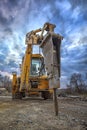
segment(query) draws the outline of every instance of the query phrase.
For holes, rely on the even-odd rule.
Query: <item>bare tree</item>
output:
[[[86,90],[87,86],[86,88],[87,84],[86,85],[85,81],[82,76],[83,75],[75,73],[71,75],[69,85],[68,83],[67,88],[71,88],[72,90],[73,92],[73,90],[77,92],[81,92],[80,93]],[[87,81],[87,75],[86,73],[85,78]]]
[[[9,77],[7,76],[5,76],[4,79],[4,86],[6,89],[6,90],[10,92],[11,90],[11,81]]]
[[[11,79],[7,76],[2,76],[0,73],[0,87],[4,88],[8,91],[10,92],[11,90]]]

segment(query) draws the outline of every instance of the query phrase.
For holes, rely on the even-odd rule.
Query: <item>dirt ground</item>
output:
[[[41,99],[43,98],[34,98],[36,97],[31,98],[27,98],[20,100],[16,100],[12,101],[11,96],[0,96],[0,130],[87,130],[87,101],[85,100],[81,100],[80,98],[66,97],[60,97],[58,98],[59,106],[59,115],[57,116],[55,116],[54,109],[54,107],[52,99],[46,100]]]

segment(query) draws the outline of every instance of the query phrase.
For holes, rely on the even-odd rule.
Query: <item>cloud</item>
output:
[[[15,70],[19,73],[18,67],[23,55],[25,51],[25,37],[26,33],[32,30],[42,27],[45,22],[50,22],[56,24],[56,27],[55,32],[60,34],[64,36],[64,40],[62,41],[61,52],[61,63],[62,67],[61,68],[62,76],[68,77],[70,75],[74,72],[79,72],[83,73],[87,72],[87,59],[86,61],[87,53],[87,13],[86,15],[87,9],[87,0],[81,1],[83,0],[36,0],[8,0],[0,0],[0,70],[4,72],[8,72],[10,73]],[[38,52],[38,48],[34,48],[34,52]]]

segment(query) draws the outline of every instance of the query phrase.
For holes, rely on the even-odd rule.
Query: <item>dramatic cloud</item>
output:
[[[74,72],[83,73],[87,72],[87,13],[86,15],[87,9],[87,0],[0,0],[0,71],[4,73],[5,72],[11,73],[11,72],[15,70],[19,72],[18,68],[25,50],[25,37],[26,33],[34,29],[36,29],[42,27],[45,22],[50,22],[56,24],[57,28],[54,30],[64,36],[64,39],[62,43],[61,52],[61,62],[62,68],[61,66],[62,78],[65,80],[69,76]],[[37,48],[34,48],[35,53],[37,50]]]

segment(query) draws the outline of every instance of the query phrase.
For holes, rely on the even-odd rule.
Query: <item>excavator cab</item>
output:
[[[40,76],[45,74],[44,60],[44,58],[39,54],[33,54],[31,62],[30,72],[30,76],[34,76],[35,77]]]
[[[49,98],[49,92],[48,91],[49,87],[48,80],[45,69],[44,61],[44,57],[40,54],[32,54],[31,63],[30,69],[29,82],[30,86],[29,84],[29,89],[28,94],[29,96],[34,95],[39,95],[39,91],[40,92],[42,97],[45,99]]]

